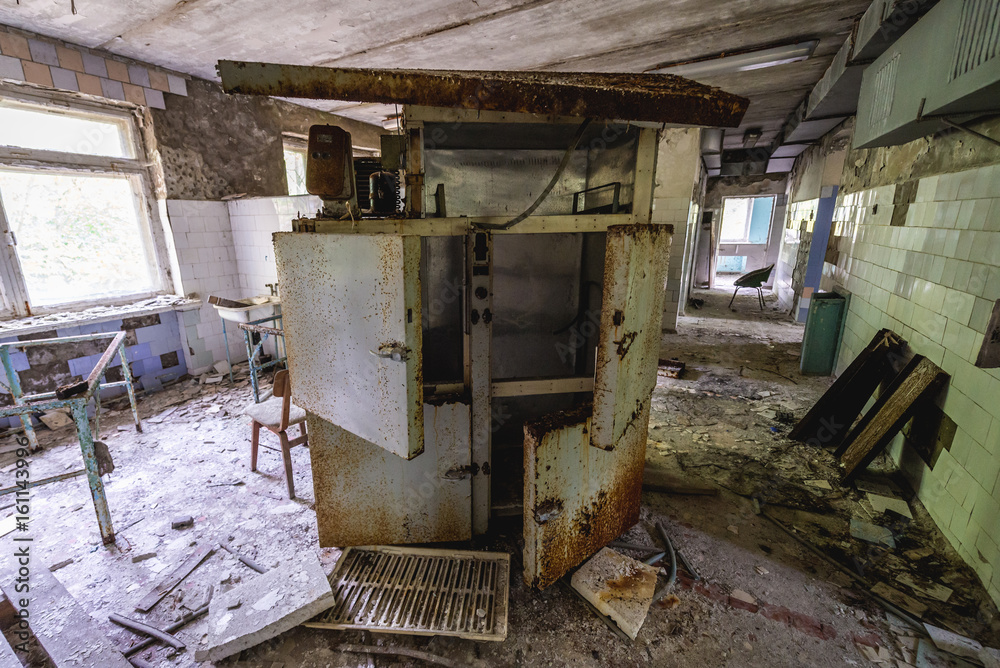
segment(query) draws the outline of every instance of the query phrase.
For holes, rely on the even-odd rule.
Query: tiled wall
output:
[[[787,220],[784,226],[784,233],[776,263],[774,288],[778,296],[780,308],[786,311],[798,306],[797,286],[801,284],[805,267],[805,260],[810,248],[814,223],[819,203],[819,198],[792,203],[787,209]]]
[[[226,360],[225,339],[223,335],[223,321],[207,300],[212,295],[235,299],[245,296],[239,286],[238,269],[227,203],[206,201],[167,200],[167,212],[179,266],[181,287],[184,295],[198,297],[203,303],[200,308],[180,312],[188,368],[193,375],[209,370],[215,362]],[[231,357],[234,362],[247,359],[242,335],[234,323],[226,323]]]
[[[228,206],[240,282],[239,287],[248,295],[269,294],[268,283],[276,283],[277,277],[273,251],[272,234],[278,231],[291,231],[291,221],[298,215],[313,216],[321,205],[321,199],[311,196],[274,198],[256,198],[231,201]]]
[[[163,93],[187,96],[186,81],[184,77],[141,63],[0,25],[0,78],[130,102],[138,105],[161,109],[165,108]]]
[[[824,286],[839,282],[852,293],[839,363],[842,370],[864,347],[879,328],[889,327],[907,339],[914,351],[929,358],[952,376],[941,408],[959,427],[950,450],[943,450],[932,470],[902,447],[898,437],[892,449],[932,517],[966,561],[976,570],[996,602],[1000,602],[1000,455],[1000,369],[980,369],[974,365],[995,300],[1000,299],[1000,164],[957,173],[919,179],[913,197],[896,198],[897,190],[913,186],[903,183],[839,196],[831,249],[825,269]]]
[[[678,313],[681,309],[683,275],[688,272],[691,254],[686,252],[689,236],[693,241],[693,233],[700,217],[700,207],[692,199],[700,174],[700,131],[696,129],[672,129],[664,131],[659,144],[652,216],[652,223],[673,225],[674,233],[672,237],[662,327],[666,331],[675,330]]]
[[[21,340],[31,340],[118,331],[126,331],[126,355],[129,360],[137,389],[148,392],[160,390],[164,383],[176,379],[187,372],[177,313],[168,310],[160,313],[55,329],[0,340],[4,343]],[[83,380],[90,374],[112,339],[108,338],[95,341],[33,348],[12,352],[11,359],[25,393],[52,391],[58,386]],[[106,377],[109,382],[121,380],[120,358],[116,356]],[[0,418],[0,426],[20,426],[20,418]],[[104,398],[120,394],[125,391],[113,388],[101,393]],[[10,385],[1,367],[0,377],[5,386]],[[4,403],[10,403],[9,395],[4,396]]]

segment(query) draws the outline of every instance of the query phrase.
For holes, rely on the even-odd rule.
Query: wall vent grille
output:
[[[949,74],[949,82],[975,69],[984,63],[996,57],[1000,51],[1000,0],[964,0],[958,30],[952,68]]]
[[[874,125],[886,120],[889,116],[892,110],[897,73],[901,56],[898,52],[894,57],[887,62],[877,73],[875,79],[870,118],[870,123]]]

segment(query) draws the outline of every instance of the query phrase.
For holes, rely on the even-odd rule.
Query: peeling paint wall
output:
[[[272,98],[224,94],[218,84],[193,78],[188,84],[188,97],[167,96],[166,109],[151,111],[156,150],[163,167],[166,198],[186,200],[220,200],[224,197],[239,194],[255,197],[288,195],[281,133],[287,132],[305,135],[312,124],[336,124],[351,132],[354,146],[377,149],[383,129],[373,126]]]

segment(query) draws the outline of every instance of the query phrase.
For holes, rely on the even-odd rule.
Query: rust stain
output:
[[[617,346],[617,354],[619,359],[623,359],[627,354],[638,333],[633,331],[626,333],[621,339],[612,342]]]
[[[411,70],[318,67],[220,60],[217,66],[225,92],[230,93],[397,104],[407,104],[476,110],[549,114],[611,120],[617,119],[725,127],[738,127],[749,105],[749,99],[675,75],[622,73]]]

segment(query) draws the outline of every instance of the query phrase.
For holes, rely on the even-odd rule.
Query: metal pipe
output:
[[[974,130],[963,124],[952,121],[950,119],[942,117],[942,122],[952,128],[960,130],[997,146],[1000,146],[1000,141],[994,138]]]
[[[263,574],[268,570],[261,566],[253,560],[235,551],[225,544],[220,542],[219,546],[244,564],[257,572]]]
[[[164,629],[165,633],[174,633],[189,623],[208,613],[209,609],[208,605],[186,615],[179,620]],[[125,657],[130,657],[140,652],[156,642],[156,638],[147,638],[132,647],[122,652]]]
[[[129,630],[155,638],[165,644],[180,650],[184,650],[186,646],[184,643],[169,633],[143,623],[113,613],[109,615],[108,620],[113,623]]]

